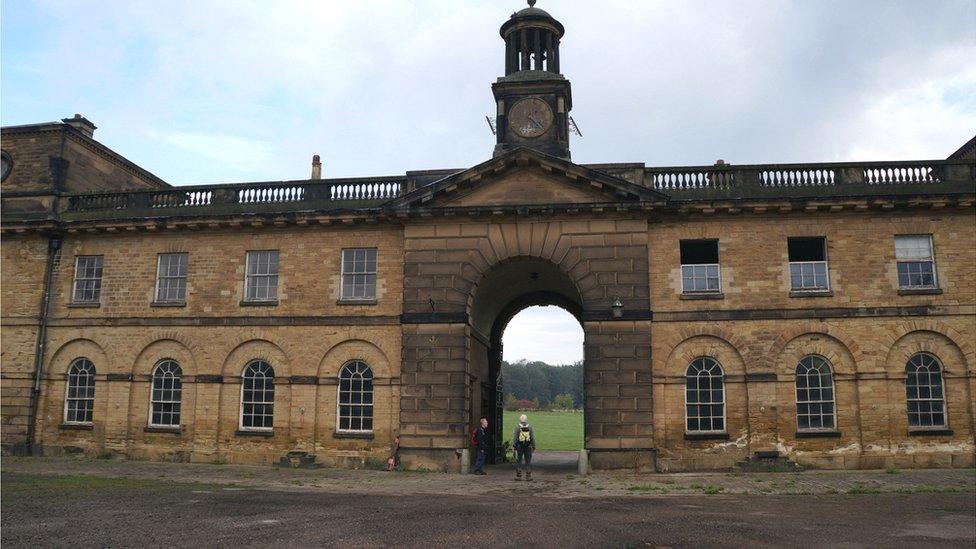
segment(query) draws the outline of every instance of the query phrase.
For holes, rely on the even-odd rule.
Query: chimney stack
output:
[[[62,119],[62,122],[75,128],[89,138],[93,138],[94,130],[98,128],[89,120],[81,115],[76,113],[73,118],[68,118]]]
[[[313,155],[312,161],[311,180],[321,180],[321,167],[320,156],[316,154],[317,155]]]

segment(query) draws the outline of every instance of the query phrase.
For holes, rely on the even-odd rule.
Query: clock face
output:
[[[546,133],[553,124],[553,114],[548,104],[543,100],[536,98],[524,98],[516,102],[511,108],[508,114],[510,127],[518,135],[525,138],[533,138],[538,137]]]

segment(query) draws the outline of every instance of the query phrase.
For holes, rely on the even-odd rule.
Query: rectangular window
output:
[[[720,271],[718,252],[718,240],[691,240],[680,242],[680,256],[683,293],[717,293],[721,292]]]
[[[932,241],[931,235],[904,235],[895,237],[895,246],[899,284],[902,289],[937,288],[937,282]]]
[[[246,256],[245,301],[258,302],[272,302],[277,300],[278,273],[279,269],[279,252],[275,250],[265,250],[263,251],[249,251]]]
[[[829,291],[829,285],[828,266],[826,252],[826,239],[822,237],[789,237],[788,242],[788,250],[790,267],[791,289],[795,291]]]
[[[374,300],[376,296],[377,249],[373,248],[342,249],[341,284],[341,300]]]
[[[100,299],[100,295],[103,269],[103,256],[78,256],[76,259],[75,274],[72,298],[73,302],[78,303],[98,303]]]
[[[181,303],[186,301],[186,292],[188,257],[188,253],[166,253],[158,255],[156,291],[155,302]]]

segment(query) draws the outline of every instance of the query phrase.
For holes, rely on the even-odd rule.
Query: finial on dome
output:
[[[527,0],[529,7],[534,7],[535,3],[536,5],[536,0]]]

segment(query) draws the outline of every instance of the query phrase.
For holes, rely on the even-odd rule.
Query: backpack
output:
[[[471,430],[470,435],[470,442],[472,446],[477,446],[478,444],[478,439],[477,432],[478,430],[479,429],[475,428]]]
[[[526,425],[524,426],[520,426],[519,430],[518,439],[518,443],[521,445],[527,445],[531,443],[531,431],[530,426]]]

